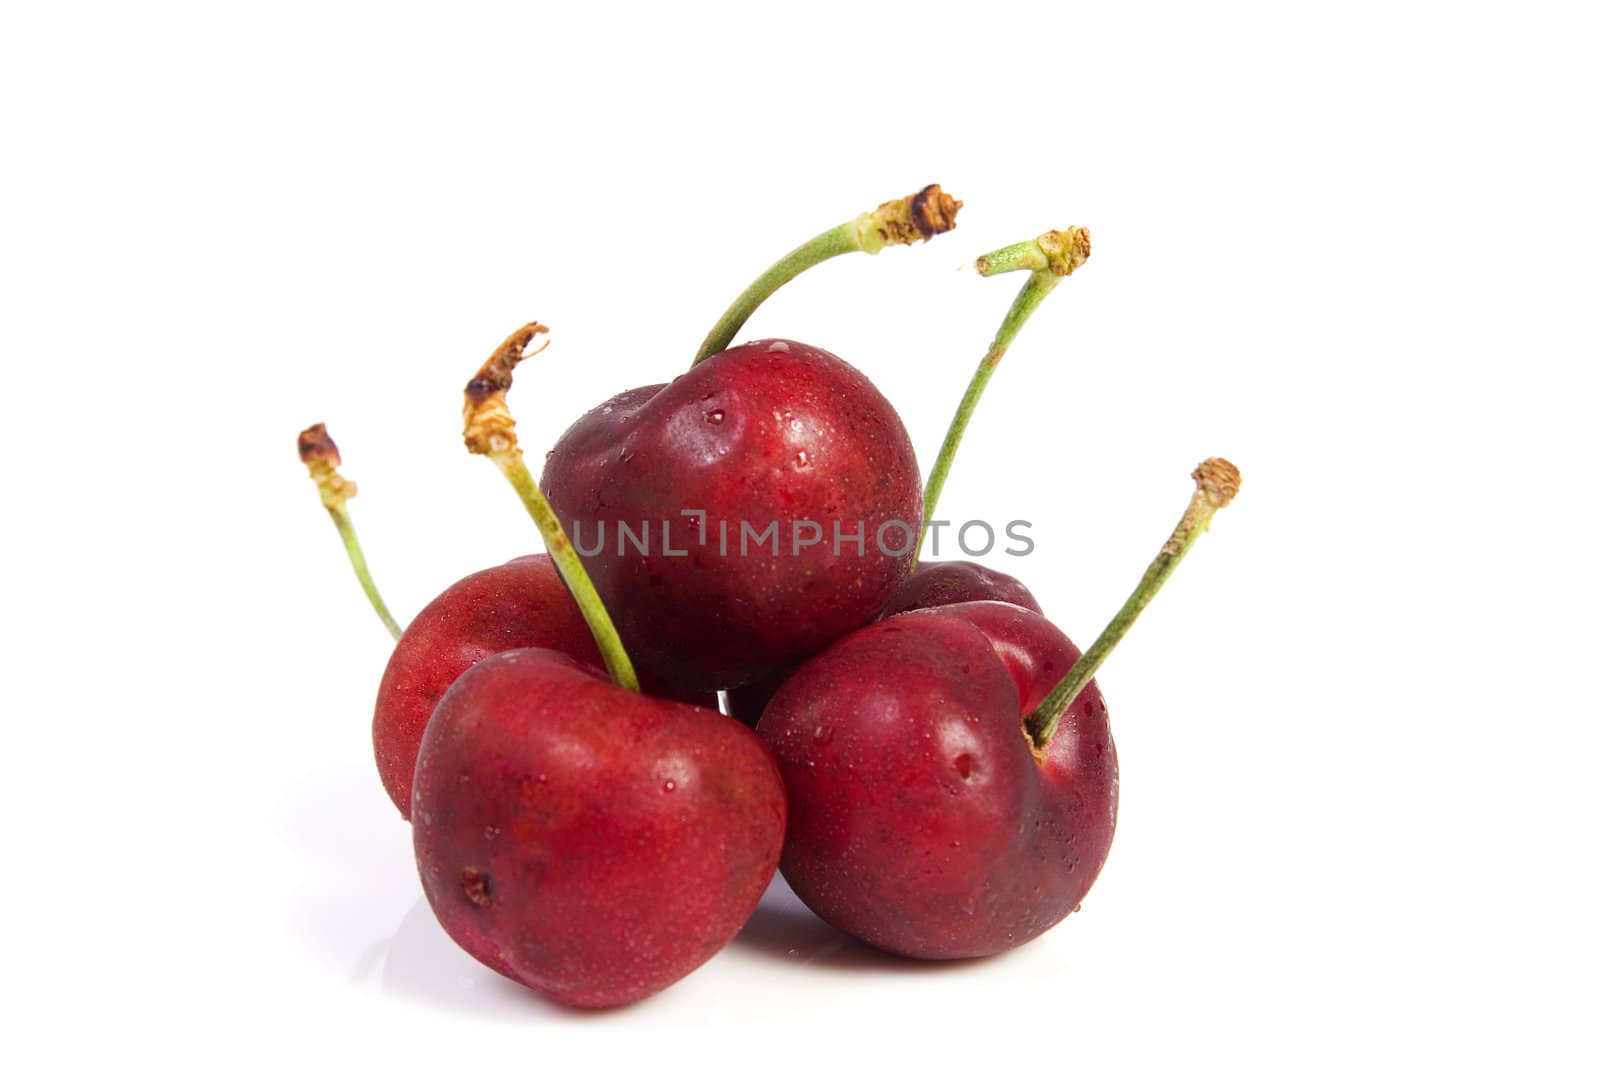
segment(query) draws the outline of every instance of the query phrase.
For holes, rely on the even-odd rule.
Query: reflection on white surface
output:
[[[885,953],[836,930],[815,915],[797,898],[780,873],[768,889],[756,911],[726,951],[776,959],[799,967],[822,966],[834,969],[887,972],[932,971],[982,965],[983,961],[932,962],[911,960]]]
[[[793,994],[790,983],[817,981],[798,972],[812,968],[873,974],[919,972],[931,974],[991,965],[991,960],[931,963],[902,959],[878,951],[828,926],[806,909],[779,875],[768,889],[752,918],[730,945],[700,969],[672,987],[636,1005],[607,1012],[570,1010],[484,967],[455,945],[436,921],[424,897],[418,897],[392,936],[362,955],[383,957],[379,987],[384,997],[410,1001],[461,1016],[550,1021],[587,1019],[599,1015],[646,1016],[679,1024],[712,1023],[731,1011],[740,1016],[780,991]],[[358,966],[355,978],[362,982],[365,965]]]
[[[459,1015],[538,1017],[565,1012],[559,1005],[479,964],[451,940],[435,918],[425,898],[419,895],[388,942],[379,985],[384,996],[411,1000]]]

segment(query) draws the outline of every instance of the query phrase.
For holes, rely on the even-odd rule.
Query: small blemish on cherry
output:
[[[477,907],[485,907],[490,901],[490,880],[487,872],[472,866],[462,868],[461,879],[463,892],[470,903]]]

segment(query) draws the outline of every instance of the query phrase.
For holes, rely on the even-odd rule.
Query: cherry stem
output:
[[[1023,726],[1038,753],[1043,750],[1054,734],[1066,710],[1081,693],[1102,664],[1190,550],[1215,513],[1230,502],[1240,487],[1239,469],[1225,459],[1213,458],[1203,461],[1192,475],[1197,485],[1190,504],[1168,541],[1147,569],[1132,595],[1095,641],[1054,688],[1027,717]]]
[[[1035,239],[1015,244],[979,258],[975,266],[983,276],[1026,268],[1031,273],[1013,302],[986,353],[976,369],[948,429],[937,458],[927,480],[923,508],[924,522],[916,554],[919,559],[921,548],[959,446],[987,384],[1023,325],[1060,281],[1083,264],[1090,254],[1089,232],[1083,227],[1070,227],[1065,231],[1050,231]]]
[[[325,424],[318,423],[301,432],[298,438],[299,455],[317,486],[321,499],[339,534],[354,572],[370,604],[391,635],[398,641],[402,632],[383,600],[368,569],[356,532],[348,513],[347,502],[357,494],[357,484],[344,478],[338,470],[341,459],[337,446],[327,432]]]
[[[909,196],[883,203],[879,207],[824,232],[787,254],[759,277],[728,308],[703,341],[693,361],[694,366],[725,350],[756,309],[780,288],[806,270],[835,256],[858,251],[874,255],[889,245],[910,244],[952,230],[961,203],[942,191],[936,182]]]
[[[525,463],[506,400],[515,366],[528,356],[543,352],[544,344],[530,353],[526,347],[535,337],[549,330],[535,321],[517,330],[492,354],[465,388],[464,437],[468,451],[489,457],[514,488],[540,532],[551,557],[591,631],[613,682],[636,693],[640,691],[637,676],[610,616],[559,520]]]

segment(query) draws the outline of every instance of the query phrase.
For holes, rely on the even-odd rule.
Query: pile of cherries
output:
[[[798,897],[828,923],[885,951],[927,960],[992,955],[1037,937],[1078,908],[1110,850],[1117,809],[1117,757],[1094,671],[1239,483],[1226,460],[1206,460],[1182,521],[1104,634],[1082,656],[1018,580],[970,562],[916,562],[921,537],[979,395],[1029,313],[1090,254],[1086,230],[1053,231],[979,259],[980,274],[1027,271],[1027,281],[974,375],[925,489],[910,440],[895,410],[861,372],[829,352],[790,339],[728,345],[757,305],[802,271],[834,255],[926,240],[953,227],[960,204],[934,185],[832,228],[779,261],[733,304],[679,378],[623,392],[581,417],[554,445],[537,480],[526,467],[506,400],[514,369],[546,328],[532,323],[508,337],[466,386],[466,444],[498,465],[539,526],[548,550],[469,575],[443,592],[401,632],[372,584],[345,507],[355,488],[338,473],[338,451],[320,423],[300,435],[300,449],[373,606],[399,640],[380,684],[372,732],[381,782],[411,828],[424,891],[446,932],[481,963],[568,1005],[595,1007],[632,1003],[686,976],[736,936],[779,868]]]

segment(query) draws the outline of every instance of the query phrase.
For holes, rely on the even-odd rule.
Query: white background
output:
[[[0,365],[6,483],[4,833],[5,1042],[55,1058],[126,1056],[387,1062],[833,1061],[884,1043],[910,1062],[942,1053],[1079,1062],[1594,1062],[1596,1000],[1594,498],[1597,81],[1588,4],[1294,4],[615,6],[15,5],[0,17]],[[935,180],[967,202],[957,231],[926,246],[832,261],[761,309],[744,335],[803,338],[852,360],[900,407],[927,468],[961,388],[1020,282],[955,269],[984,251],[1069,223],[1092,227],[1094,258],[1039,311],[996,377],[943,499],[944,517],[1033,520],[1039,552],[1012,565],[1063,628],[1085,643],[1116,608],[1184,505],[1195,460],[1225,454],[1244,470],[1244,490],[1103,673],[1124,767],[1122,817],[1110,862],[1081,914],[1009,957],[953,967],[896,963],[831,934],[776,890],[748,932],[697,974],[636,1008],[593,1016],[562,1011],[477,966],[444,939],[421,900],[408,840],[371,767],[368,716],[389,643],[359,595],[291,444],[302,425],[326,418],[363,493],[352,509],[380,584],[403,619],[459,575],[531,549],[534,532],[494,470],[459,447],[459,389],[489,349],[529,317],[551,324],[551,349],[523,370],[513,404],[535,457],[582,411],[622,388],[678,374],[725,302],[777,255],[825,227]]]

